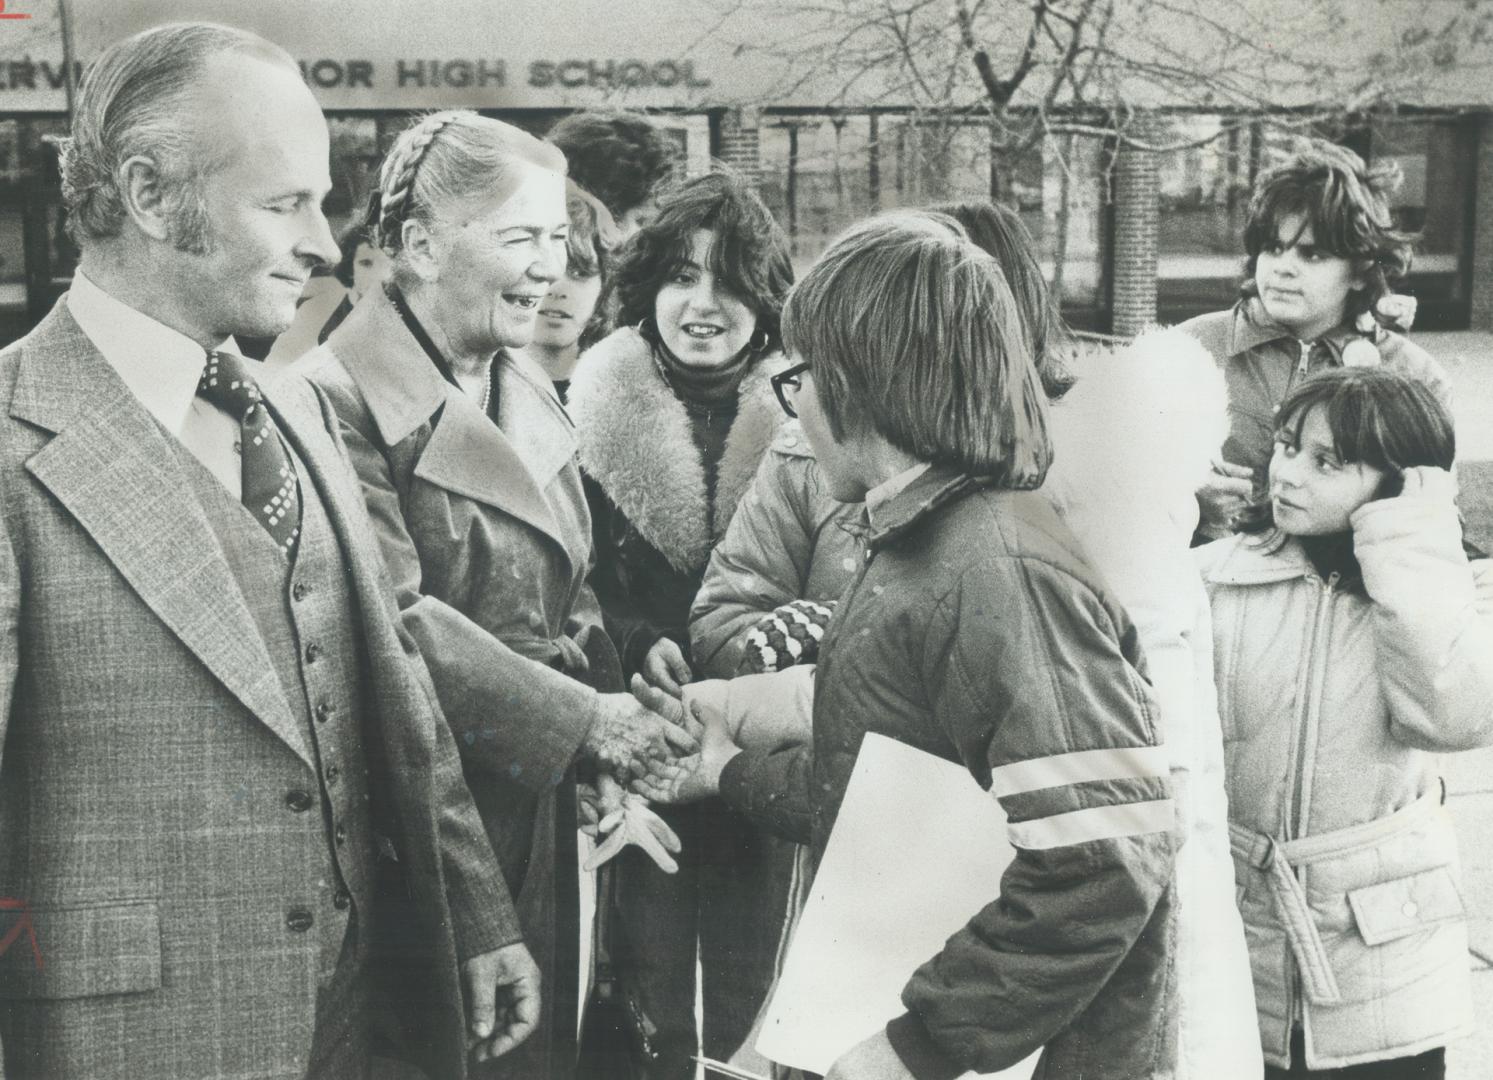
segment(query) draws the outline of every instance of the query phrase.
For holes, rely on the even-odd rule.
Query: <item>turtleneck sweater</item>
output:
[[[713,522],[717,474],[728,436],[737,412],[739,386],[753,359],[751,350],[745,348],[723,366],[712,368],[691,367],[680,360],[661,342],[653,347],[653,355],[659,374],[684,406],[689,417],[693,440],[700,453],[704,467],[709,521]]]
[[[1347,531],[1333,534],[1300,536],[1298,539],[1317,573],[1325,580],[1337,572],[1342,587],[1348,590],[1362,591],[1361,571],[1354,552],[1353,532]]]

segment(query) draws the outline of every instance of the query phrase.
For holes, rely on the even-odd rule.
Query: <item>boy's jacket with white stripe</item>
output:
[[[1073,595],[1086,595],[1097,577],[1107,589],[1105,607],[1121,602],[1138,633],[1165,732],[1165,751],[1138,751],[1172,774],[1176,813],[1186,838],[1175,867],[1177,995],[1137,1002],[1131,1035],[1137,1042],[1176,1023],[1177,1043],[1145,1069],[1124,1055],[1085,1062],[1085,1076],[1256,1079],[1262,1071],[1248,963],[1234,898],[1222,774],[1222,749],[1214,698],[1206,598],[1186,550],[1197,512],[1192,492],[1228,429],[1222,379],[1209,356],[1190,338],[1173,331],[1155,331],[1116,353],[1095,356],[1077,370],[1078,384],[1050,414],[1057,459],[1039,495],[1055,507],[1093,571],[1075,583]],[[740,744],[768,748],[789,741],[796,723],[807,731],[808,682],[790,669],[778,676],[754,676],[728,684],[697,684],[690,692],[713,698],[712,685],[729,687],[721,703]],[[807,806],[788,796],[792,782],[765,798],[773,785],[749,772],[793,768],[787,754],[773,764],[759,753],[745,758],[723,778],[733,797],[786,832],[808,833]],[[1088,752],[1078,748],[1073,754],[1010,762],[1003,775],[1019,789],[1051,759],[1054,769],[1083,762]],[[1029,628],[1017,590],[985,613],[1017,637]],[[1077,741],[1082,700],[1071,700],[1052,737]],[[1055,1006],[1054,996],[1083,987],[1057,968],[1037,1002]],[[1100,931],[1109,906],[1103,884],[1071,900],[1092,903]],[[1020,983],[987,973],[994,994],[1024,994]],[[978,1023],[948,1036],[971,1046],[979,1041]],[[1034,662],[1027,678],[1047,680],[1051,664]],[[1003,1022],[998,1008],[986,1016],[993,1038]],[[801,500],[811,505],[824,498],[814,483]],[[826,528],[817,538],[821,546],[841,533]],[[971,550],[988,548],[984,536],[970,540]],[[798,786],[807,793],[810,779],[805,769]],[[1123,768],[1123,754],[1108,763]],[[1101,749],[1095,765],[1110,757]]]
[[[1002,893],[911,978],[903,999],[910,1011],[888,1025],[894,1046],[918,1078],[996,1071],[1045,1046],[1046,1069],[1054,1076],[1143,1077],[1169,1074],[1175,1024],[1172,896],[1175,814],[1160,728],[1132,623],[1086,563],[1072,536],[1041,493],[1001,491],[935,466],[878,509],[869,557],[832,618],[815,679],[812,755],[743,753],[726,768],[721,787],[727,801],[748,808],[765,792],[808,804],[808,838],[820,854],[828,838],[863,735],[872,730],[964,765],[1003,802],[1019,852],[1002,883]]]

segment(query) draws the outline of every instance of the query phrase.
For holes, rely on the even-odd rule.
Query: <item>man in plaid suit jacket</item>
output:
[[[182,25],[151,30],[110,48],[91,69],[62,158],[64,193],[83,255],[72,289],[30,335],[0,354],[0,941],[18,918],[29,924],[0,955],[0,1075],[21,1078],[351,1077],[363,1075],[381,1036],[441,1080],[520,1041],[537,1015],[537,977],[415,644],[400,628],[371,527],[326,402],[300,379],[271,385],[257,365],[234,356],[233,335],[271,336],[286,327],[311,268],[337,256],[319,205],[329,188],[327,125],[289,56],[258,37],[216,26]],[[288,510],[244,504],[263,453],[273,451]],[[231,372],[245,410],[208,401],[209,376]]]

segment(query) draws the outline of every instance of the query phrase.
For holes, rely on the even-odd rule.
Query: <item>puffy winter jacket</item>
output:
[[[1262,1067],[1244,928],[1236,906],[1223,775],[1223,746],[1215,698],[1208,603],[1198,571],[1185,554],[1198,515],[1193,493],[1228,432],[1223,375],[1195,338],[1175,330],[1148,331],[1125,349],[1071,359],[1078,383],[1050,412],[1055,461],[1041,490],[1083,547],[1085,557],[1134,620],[1161,713],[1183,844],[1176,862],[1178,1009],[1177,1080],[1258,1080]],[[775,443],[715,555],[693,612],[692,635],[698,655],[716,641],[714,656],[740,652],[733,644],[765,611],[804,592],[821,599],[848,560],[845,580],[853,576],[862,539],[850,525],[861,506],[836,503],[824,492],[816,464],[796,430]],[[802,668],[781,674],[691,684],[685,697],[703,700],[723,715],[737,745],[755,750],[809,742],[811,684]],[[756,818],[786,836],[807,831],[806,808],[766,792],[751,801]]]
[[[745,635],[770,611],[793,600],[835,600],[854,577],[861,561],[861,541],[849,525],[858,519],[862,505],[839,502],[829,495],[802,430],[796,422],[784,426],[763,459],[752,484],[743,495],[725,535],[713,552],[691,611],[689,628],[693,657],[704,674],[728,679],[738,672]]]
[[[825,848],[864,733],[872,730],[962,764],[1003,803],[1017,855],[996,898],[912,976],[903,994],[908,1011],[888,1024],[888,1034],[902,1059],[920,1080],[1009,1067],[1042,1046],[1048,1075],[1134,1079],[1169,1074],[1175,1030],[1173,888],[1175,807],[1152,700],[1130,620],[1084,562],[1075,541],[1040,493],[999,491],[935,466],[878,509],[866,559],[830,622],[815,678],[813,750],[743,751],[728,764],[721,777],[721,794],[734,805],[750,806],[762,792],[807,807],[808,833],[817,857]]]
[[[1428,481],[1411,494],[1367,503],[1350,518],[1366,596],[1319,577],[1296,540],[1240,536],[1208,545],[1197,552],[1213,607],[1215,665],[1225,742],[1236,873],[1251,955],[1265,1060],[1286,1068],[1292,1024],[1303,1027],[1307,1067],[1325,1069],[1409,1055],[1446,1044],[1468,1030],[1472,1020],[1466,931],[1452,827],[1444,811],[1435,755],[1493,743],[1493,563],[1469,564],[1462,550],[1451,477],[1439,470],[1418,470]]]

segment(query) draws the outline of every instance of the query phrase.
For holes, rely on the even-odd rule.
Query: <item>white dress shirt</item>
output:
[[[137,399],[165,429],[173,435],[237,498],[241,498],[240,424],[195,393],[208,356],[205,350],[193,340],[109,295],[80,270],[76,271],[67,298],[69,312]],[[221,351],[237,352],[236,342],[230,337],[219,347]]]

